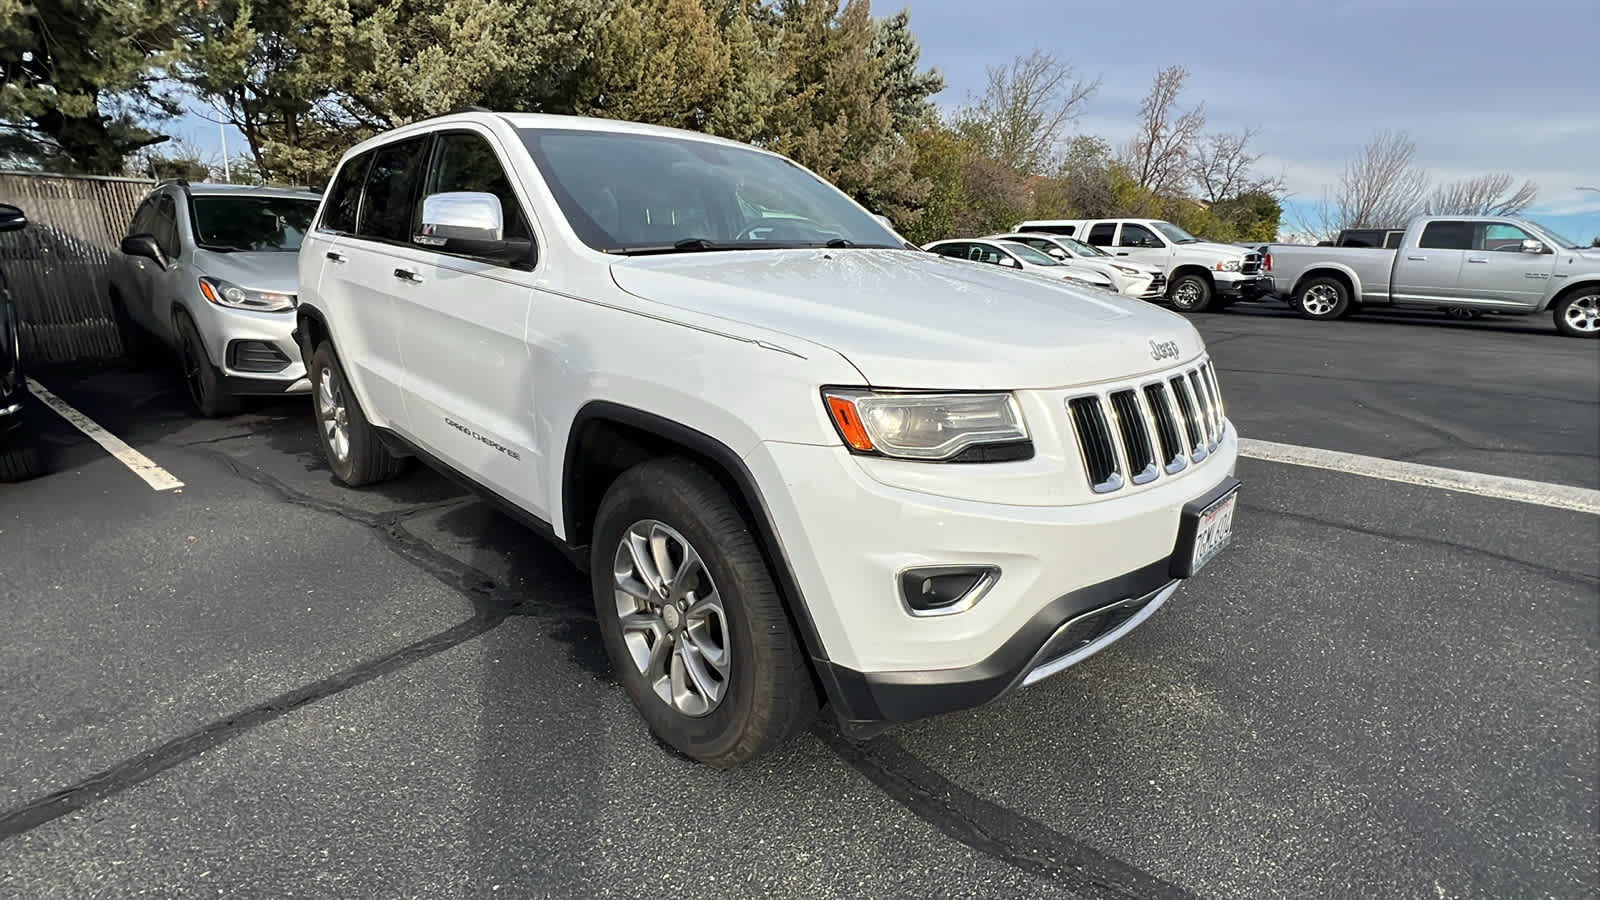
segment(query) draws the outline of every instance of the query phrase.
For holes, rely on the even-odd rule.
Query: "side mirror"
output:
[[[120,249],[123,254],[131,256],[148,258],[165,269],[167,262],[165,256],[153,235],[146,233],[127,235],[121,240]]]
[[[8,204],[0,204],[0,232],[8,232],[23,229],[28,223],[26,217],[21,208]]]
[[[879,214],[873,214],[874,219],[885,228],[892,232],[896,232],[894,226],[891,220],[886,216]]]
[[[998,261],[1002,266],[1016,268],[1021,268],[1021,263],[1013,258],[1004,256]]]
[[[1529,239],[1524,239],[1521,245],[1521,251],[1525,253],[1536,254],[1541,254],[1545,252],[1545,247],[1541,241]]]
[[[447,192],[427,196],[423,202],[420,230],[412,237],[415,244],[446,252],[502,261],[526,259],[532,250],[531,241],[504,238],[503,212],[499,197],[487,192]]]
[[[1059,248],[1053,248],[1046,252],[1052,257],[1059,260],[1065,260],[1068,258],[1068,254],[1063,250]]]

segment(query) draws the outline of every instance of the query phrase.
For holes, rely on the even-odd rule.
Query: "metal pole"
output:
[[[223,121],[222,111],[219,105],[218,109],[219,115],[219,133],[223,163],[223,173],[225,182],[231,184],[231,168],[228,155],[226,139],[226,127]]]

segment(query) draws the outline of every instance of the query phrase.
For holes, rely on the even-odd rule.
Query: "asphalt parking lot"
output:
[[[253,404],[244,415],[212,423],[188,416],[175,378],[118,369],[35,373],[42,384],[185,482],[179,491],[154,491],[64,421],[51,421],[54,474],[0,491],[0,896],[260,896],[1427,897],[1592,896],[1596,888],[1600,697],[1600,516],[1299,466],[1248,460],[1234,545],[1131,637],[1061,675],[984,708],[916,723],[857,746],[823,723],[790,749],[745,770],[720,773],[674,757],[651,740],[621,690],[610,682],[582,578],[530,533],[425,469],[360,493],[335,486],[316,449],[307,400]],[[1600,490],[1600,346],[1556,336],[1547,319],[1455,322],[1424,315],[1309,323],[1268,305],[1201,317],[1233,420],[1246,437]]]

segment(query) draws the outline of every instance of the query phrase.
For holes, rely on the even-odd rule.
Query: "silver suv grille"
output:
[[[1203,461],[1219,445],[1227,422],[1212,363],[1208,362],[1164,374],[1139,383],[1112,387],[1102,392],[1071,397],[1066,402],[1091,487],[1095,493],[1111,493],[1129,483],[1140,485],[1179,473],[1191,463]]]

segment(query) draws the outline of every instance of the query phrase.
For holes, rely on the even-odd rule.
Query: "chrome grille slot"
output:
[[[1148,483],[1159,476],[1160,471],[1157,465],[1148,422],[1135,391],[1128,389],[1112,393],[1109,398],[1126,459],[1131,482],[1136,485]]]
[[[1067,403],[1093,491],[1097,493],[1107,493],[1123,487],[1123,477],[1116,447],[1099,396],[1084,396],[1070,399]]]
[[[1204,367],[1215,403],[1216,414],[1220,422],[1226,422],[1225,410],[1220,389],[1220,384],[1216,376],[1214,365],[1208,362]]]
[[[1187,454],[1182,433],[1167,388],[1163,383],[1146,385],[1144,391],[1147,406],[1151,412],[1156,436],[1161,450],[1161,463],[1168,473],[1175,473],[1182,470],[1187,464]]]
[[[1218,425],[1209,393],[1204,385],[1200,371],[1196,369],[1188,373],[1191,389],[1201,416],[1201,425],[1204,432],[1208,448],[1214,450],[1218,443]]]
[[[1171,377],[1170,383],[1183,423],[1191,458],[1198,463],[1207,456],[1204,432],[1205,426],[1190,390],[1187,378],[1182,375]]]

